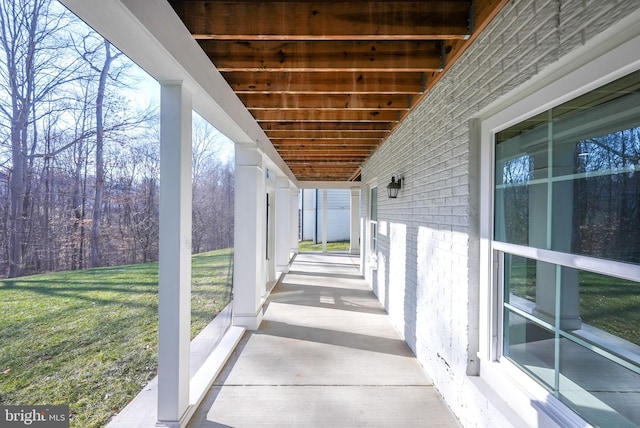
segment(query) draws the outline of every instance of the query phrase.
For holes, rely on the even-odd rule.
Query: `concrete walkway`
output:
[[[455,427],[459,425],[408,348],[390,324],[383,309],[359,274],[358,259],[348,255],[305,253],[297,256],[289,272],[278,283],[268,299],[263,323],[258,331],[246,333],[238,347],[192,419],[189,427],[436,427]]]

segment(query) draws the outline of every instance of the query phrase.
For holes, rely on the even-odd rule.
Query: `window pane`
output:
[[[580,317],[583,323],[582,330],[595,338],[587,337],[592,342],[598,340],[603,347],[617,354],[624,353],[623,348],[629,351],[640,363],[640,283],[584,271],[578,271],[579,287]]]
[[[509,254],[505,254],[505,302],[542,320],[553,325],[555,321],[556,291],[556,269],[555,265]]]
[[[548,114],[544,113],[501,132],[496,135],[495,202],[495,239],[499,241],[542,248],[547,248],[547,202],[548,187],[547,180],[549,171],[548,164],[549,157],[548,152]]]
[[[549,113],[545,112],[502,131],[496,135],[496,160],[495,181],[497,185],[521,183],[548,177]]]
[[[523,303],[519,303],[520,300],[535,303],[536,299],[536,261],[522,257],[509,254],[505,254],[505,302],[510,303],[523,309],[527,306]]]
[[[640,264],[640,71],[561,105],[496,134],[495,173],[495,239],[505,242],[631,263]]]
[[[377,221],[377,187],[375,187],[371,189],[370,194],[370,219],[373,221]]]
[[[565,252],[633,263],[640,264],[640,172],[622,173],[610,175],[598,175],[591,177],[579,177],[573,180],[555,182],[553,188],[553,198],[554,212],[552,229],[553,235],[552,249]]]
[[[589,259],[582,256],[640,264],[640,71],[497,133],[495,150],[494,240],[577,255],[570,259],[589,269]],[[515,363],[586,420],[596,426],[640,426],[640,274],[624,266],[625,276],[632,275],[632,281],[502,253],[504,266],[503,355]]]
[[[595,426],[622,427],[632,427],[640,424],[640,409],[638,405],[640,397],[640,392],[637,388],[640,384],[640,375],[607,359],[596,353],[563,337],[560,341],[560,360],[559,399],[576,411],[586,420]]]
[[[373,255],[377,254],[377,243],[378,239],[377,228],[377,223],[372,221],[371,226],[371,248]]]
[[[530,185],[505,186],[495,190],[495,240],[514,244],[532,246],[538,248],[547,248],[547,184],[534,184]]]
[[[630,426],[640,423],[640,407],[636,404],[640,398],[640,335],[640,283],[539,261],[504,253],[505,311],[504,355],[552,391],[557,391],[560,399],[591,423],[606,426]],[[529,314],[531,320],[513,312],[517,309]],[[555,368],[554,361],[556,354],[560,365]]]
[[[552,332],[523,317],[505,309],[505,326],[504,355],[552,390],[555,382],[554,357],[554,348],[555,340]]]

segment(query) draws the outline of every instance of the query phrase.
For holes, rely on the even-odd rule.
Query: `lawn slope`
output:
[[[111,416],[124,407],[157,372],[158,264],[153,263],[38,275],[0,281],[0,403],[28,405],[51,404],[69,404],[72,427],[100,427],[105,425]],[[192,336],[202,329],[230,301],[231,250],[222,250],[193,256],[192,281]]]

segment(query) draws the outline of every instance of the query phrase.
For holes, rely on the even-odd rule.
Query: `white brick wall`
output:
[[[361,211],[366,219],[369,205],[369,185],[373,180],[379,187],[378,220],[385,225],[385,233],[380,233],[376,271],[371,270],[369,254],[363,254],[365,276],[387,309],[393,323],[401,333],[464,426],[510,426],[508,412],[498,410],[488,397],[475,388],[466,373],[474,367],[468,361],[475,358],[471,342],[478,324],[473,287],[477,286],[477,252],[470,243],[477,242],[477,206],[471,205],[477,198],[469,192],[479,185],[471,180],[478,150],[469,146],[469,122],[479,111],[523,84],[625,16],[640,8],[639,0],[514,0],[507,5],[485,31],[362,169],[363,192]],[[394,173],[405,176],[398,199],[387,199],[384,188]],[[369,232],[366,226],[362,246],[368,252]]]

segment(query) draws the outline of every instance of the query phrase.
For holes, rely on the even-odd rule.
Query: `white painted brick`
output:
[[[469,205],[469,119],[488,104],[529,80],[543,69],[640,6],[639,0],[515,0],[510,2],[439,83],[363,168],[363,183],[375,176],[384,187],[390,171],[403,170],[407,183],[401,198],[395,201],[380,198],[379,219],[406,226],[404,284],[387,284],[391,272],[389,248],[393,248],[392,235],[381,237],[378,277],[371,278],[380,296],[389,285],[389,301],[402,302],[389,309],[391,317],[399,331],[406,332],[409,343],[443,395],[464,426],[511,426],[508,422],[468,380],[465,374],[469,347],[467,335],[472,321],[467,316],[469,301],[469,230],[473,209]],[[365,190],[361,205],[364,214],[368,206],[368,195]]]

